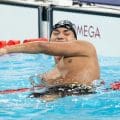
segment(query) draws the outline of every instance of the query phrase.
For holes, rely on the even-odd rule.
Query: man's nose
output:
[[[61,33],[60,33],[57,38],[60,40],[64,39],[64,35]]]

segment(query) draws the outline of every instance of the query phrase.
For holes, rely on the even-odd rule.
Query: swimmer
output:
[[[82,85],[88,86],[92,86],[93,81],[99,79],[100,75],[99,65],[96,50],[94,46],[89,42],[82,40],[77,40],[77,36],[74,28],[74,24],[67,20],[62,20],[55,24],[52,29],[50,37],[50,40],[46,42],[33,42],[16,45],[7,47],[0,49],[0,55],[8,54],[13,53],[30,53],[35,54],[40,53],[49,55],[54,56],[56,64],[54,68],[50,71],[42,75],[41,79],[48,85],[51,90],[51,86],[57,86],[59,89],[59,86],[66,87],[73,84],[78,87]],[[48,93],[46,99],[52,96]],[[56,93],[54,96],[53,94],[53,98],[56,98]],[[43,94],[43,99],[45,99],[45,97]]]

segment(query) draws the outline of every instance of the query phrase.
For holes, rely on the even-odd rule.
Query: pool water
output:
[[[99,59],[101,70],[101,79],[105,81],[105,86],[98,88],[98,92],[95,94],[80,96],[71,96],[63,98],[60,98],[54,101],[48,102],[43,101],[39,99],[33,98],[28,98],[29,93],[31,92],[22,92],[6,94],[0,94],[0,120],[120,120],[120,91],[114,91],[112,90],[108,91],[104,91],[105,88],[109,88],[111,83],[115,81],[120,81],[120,57],[99,57]],[[35,55],[33,54],[11,54],[9,55],[5,55],[0,57],[0,90],[14,89],[23,88],[30,88],[31,86],[30,82],[29,81],[29,77],[36,74],[43,73],[51,69],[54,65],[54,59],[51,57],[46,55],[40,54]]]

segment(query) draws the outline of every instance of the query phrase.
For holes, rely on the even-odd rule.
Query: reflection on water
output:
[[[56,100],[51,102],[47,102],[47,103],[41,100],[33,98],[27,98],[27,97],[30,92],[22,92],[11,94],[0,94],[0,119],[9,120],[14,120],[18,119],[23,120],[49,120],[62,120],[119,120],[120,116],[120,91],[105,91],[102,89],[109,87],[111,82],[112,83],[115,81],[120,81],[120,59],[119,57],[115,58],[109,57],[101,57],[99,58],[101,70],[101,79],[105,81],[105,86],[103,86],[103,88],[98,89],[98,93],[96,94],[80,96],[71,96],[59,99]],[[0,57],[0,86],[1,86],[0,90],[13,89],[21,88],[22,87],[31,87],[31,85],[28,79],[32,75],[43,73],[47,71],[53,67],[54,63],[53,58],[49,56],[38,54],[39,55],[23,54],[10,54],[12,55],[7,55]]]

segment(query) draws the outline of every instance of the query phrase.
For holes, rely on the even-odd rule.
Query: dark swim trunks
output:
[[[43,92],[32,92],[34,93],[30,94],[30,97],[34,97],[38,98],[39,97],[43,97],[45,95],[58,95],[60,97],[70,96],[75,95],[83,95],[97,93],[95,91],[95,87],[91,86],[89,86],[81,84],[70,84],[68,85],[61,85],[53,86],[48,88]]]

